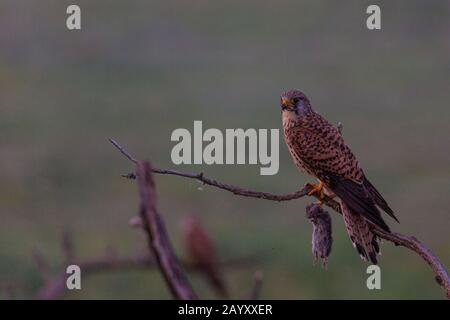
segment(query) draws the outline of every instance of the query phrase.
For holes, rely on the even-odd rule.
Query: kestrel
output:
[[[310,184],[313,188],[309,195],[319,194],[319,198],[323,198],[324,194],[338,198],[341,207],[346,229],[353,244],[363,260],[370,260],[373,264],[377,264],[377,255],[379,251],[378,239],[372,231],[371,223],[385,231],[390,232],[389,228],[383,219],[378,208],[380,208],[398,222],[392,210],[382,196],[366,177],[355,156],[345,142],[339,131],[320,115],[312,109],[309,99],[300,90],[292,90],[282,93],[281,98],[282,121],[285,141],[296,166],[302,171],[319,179],[319,184]]]

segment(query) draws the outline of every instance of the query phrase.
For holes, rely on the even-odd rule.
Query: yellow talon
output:
[[[323,191],[324,185],[322,181],[321,180],[319,184],[308,183],[307,185],[311,187],[312,189],[312,190],[308,192],[308,196],[311,196],[317,193],[319,193],[318,200],[319,198],[319,200],[318,204],[322,205],[322,201],[325,197],[325,195]]]

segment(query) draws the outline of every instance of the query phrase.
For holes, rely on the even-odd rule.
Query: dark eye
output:
[[[294,98],[293,101],[295,104],[298,103],[301,99],[297,97],[298,98]]]

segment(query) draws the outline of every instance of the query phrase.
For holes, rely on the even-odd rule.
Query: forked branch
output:
[[[435,278],[438,284],[443,288],[448,299],[450,299],[450,277],[445,267],[436,255],[426,246],[413,236],[407,236],[394,232],[388,233],[380,229],[373,225],[374,231],[379,237],[398,245],[405,247],[416,253],[429,265],[435,274]],[[300,190],[293,193],[279,195],[266,192],[262,192],[251,190],[228,184],[207,177],[202,173],[189,173],[165,169],[151,168],[152,172],[157,174],[174,175],[197,180],[204,184],[228,191],[236,195],[274,201],[284,201],[298,199],[307,196],[312,187],[306,185]],[[341,214],[340,204],[332,198],[326,196],[322,201],[326,205]],[[124,155],[131,161],[136,164],[137,160],[119,144],[113,139],[108,140]],[[139,171],[129,174],[123,176],[130,179],[140,178],[143,173]]]
[[[140,211],[140,216],[143,223],[143,227],[147,234],[150,249],[155,257],[156,261],[173,296],[177,299],[187,300],[198,299],[185,275],[175,254],[162,218],[159,213],[156,204],[156,197],[152,172],[152,168],[149,162],[136,162],[139,191],[141,200]]]

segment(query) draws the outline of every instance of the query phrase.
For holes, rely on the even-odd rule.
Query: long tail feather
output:
[[[381,252],[378,243],[377,238],[372,232],[368,223],[363,216],[352,212],[350,208],[343,202],[341,200],[341,206],[345,224],[347,231],[352,242],[354,246],[360,255],[363,260],[370,260],[373,264],[377,264],[377,255]]]

